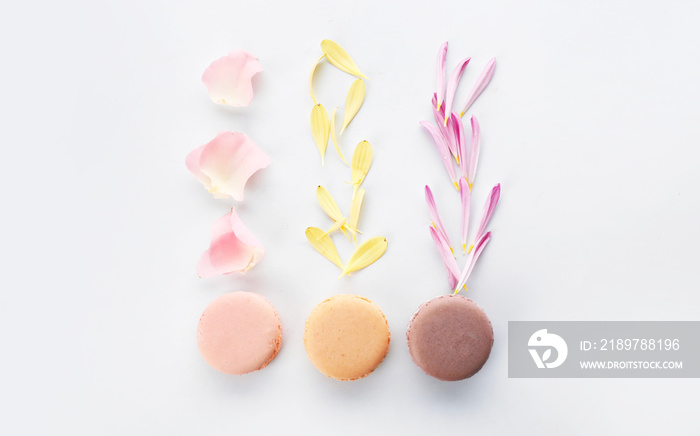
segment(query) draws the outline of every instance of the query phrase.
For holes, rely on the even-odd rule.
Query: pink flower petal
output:
[[[443,239],[442,239],[433,226],[429,227],[431,236],[446,267],[450,286],[453,290],[456,285],[459,276],[461,275],[456,261],[450,250],[447,242]]]
[[[430,133],[442,159],[452,183],[457,183],[457,178],[453,164],[447,144],[438,127],[426,121],[421,121],[420,124]]]
[[[201,80],[207,88],[211,99],[214,103],[239,107],[248,105],[253,97],[252,77],[263,70],[256,57],[242,50],[231,52],[227,55],[211,63],[204,73]]]
[[[451,130],[451,126],[449,123],[445,124],[444,123],[445,114],[443,105],[442,109],[438,109],[436,105],[437,98],[435,93],[432,101],[433,105],[433,111],[437,126],[441,135],[445,141],[450,153],[456,158],[457,156],[457,149],[454,144],[454,134]]]
[[[439,214],[432,192],[427,184],[425,187],[425,196],[428,209],[432,224],[438,232],[440,236],[447,244],[451,252],[453,252],[452,245],[449,238],[444,225]]]
[[[492,216],[500,197],[500,184],[495,185],[487,197],[479,226],[475,237],[475,241],[477,241],[481,238],[484,233],[487,226]]]
[[[447,125],[443,127],[446,129],[446,140],[448,144],[450,150],[452,154],[456,161],[459,161],[459,135],[458,131],[459,127],[458,123],[455,121],[460,120],[459,115],[453,112],[448,117]]]
[[[456,151],[457,151],[457,159],[460,169],[460,177],[466,177],[468,169],[468,159],[469,157],[466,151],[466,139],[462,122],[460,117],[456,112],[452,112],[448,121],[448,126],[450,126],[453,134],[453,139]]]
[[[471,119],[472,137],[470,154],[469,161],[469,167],[468,174],[465,173],[469,181],[470,187],[474,184],[480,148],[480,126],[475,116],[472,116]]]
[[[478,239],[473,249],[470,253],[461,276],[457,284],[453,289],[456,294],[466,283],[475,265],[477,260],[485,247],[489,241],[491,237],[491,232],[488,232]]]
[[[445,94],[446,65],[446,56],[448,47],[448,43],[446,40],[441,46],[438,51],[437,70],[437,78],[436,101],[436,106],[439,110],[442,106],[444,100]]]
[[[188,168],[205,186],[216,198],[232,197],[241,202],[244,198],[244,187],[250,177],[257,171],[268,166],[271,160],[246,134],[235,132],[223,131],[207,144],[192,151],[186,158],[186,164]]]
[[[466,247],[470,214],[470,190],[466,181],[462,176],[459,181],[459,185],[461,204],[461,240],[464,252],[466,252]]]
[[[252,268],[264,257],[265,251],[263,246],[245,226],[233,208],[229,213],[215,221],[212,227],[212,238],[209,249],[205,251],[197,265],[197,272],[198,276],[205,278],[217,275],[235,273],[243,274]]]
[[[455,68],[452,72],[449,79],[446,92],[445,103],[445,115],[444,124],[446,125],[448,120],[449,114],[451,114],[453,102],[458,85],[462,75],[471,58],[466,58],[461,61]]]
[[[478,79],[470,93],[467,100],[466,104],[461,112],[462,117],[473,104],[490,82],[493,76],[495,69],[496,59],[492,58],[487,64]]]

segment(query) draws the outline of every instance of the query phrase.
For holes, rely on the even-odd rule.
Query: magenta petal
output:
[[[459,182],[459,186],[461,203],[461,239],[463,250],[466,253],[466,247],[470,214],[470,190],[468,184],[464,178],[460,178]]]
[[[435,106],[439,109],[441,108],[444,101],[445,93],[446,64],[446,58],[448,46],[448,42],[446,40],[440,47],[438,52],[437,67],[437,79],[436,98],[436,102]]]
[[[457,183],[457,178],[448,146],[438,127],[426,121],[421,121],[420,124],[430,133],[443,161],[450,178],[453,183]]]
[[[475,240],[478,241],[482,237],[495,209],[500,197],[500,184],[495,185],[487,197],[481,219],[478,229],[476,233]]]
[[[471,119],[472,137],[470,154],[469,161],[469,165],[468,174],[465,173],[468,179],[470,186],[474,184],[476,172],[480,149],[480,126],[475,116],[472,116]]]
[[[195,176],[216,198],[232,197],[241,202],[244,198],[244,188],[249,178],[257,171],[269,165],[270,159],[249,137],[242,133],[224,131],[219,133],[212,141],[192,151],[186,158],[186,164],[188,168]]]
[[[452,252],[452,245],[450,241],[444,225],[439,214],[432,192],[427,184],[425,187],[425,196],[428,209],[432,224],[438,232],[440,236],[447,244]]]
[[[449,119],[447,124],[444,124],[445,113],[444,110],[444,104],[442,109],[438,109],[436,105],[437,98],[438,97],[434,96],[433,101],[433,111],[436,122],[437,127],[440,133],[444,139],[447,146],[451,155],[455,157],[457,156],[457,149],[454,145],[454,134],[451,130],[451,126],[449,123]]]
[[[447,124],[452,126],[452,130],[454,135],[455,147],[457,151],[457,157],[460,169],[460,177],[466,177],[468,170],[468,163],[469,157],[466,151],[466,139],[463,126],[461,119],[457,113],[453,112]]]
[[[456,261],[450,250],[447,242],[443,239],[440,236],[433,226],[429,226],[431,236],[442,259],[447,270],[448,278],[451,287],[453,290],[456,285],[459,276],[461,275]]]
[[[253,97],[252,76],[262,71],[262,67],[255,56],[242,50],[234,51],[210,64],[203,74],[202,81],[207,88],[212,101],[218,104],[234,106],[247,106],[251,101]]]
[[[456,294],[466,283],[475,265],[477,260],[485,247],[489,241],[491,237],[491,232],[488,232],[479,239],[477,241],[473,249],[470,253],[468,257],[463,271],[457,285],[453,289]]]
[[[487,64],[478,79],[470,93],[467,100],[466,104],[461,112],[462,117],[473,104],[490,82],[493,76],[495,69],[496,59],[492,58]]]
[[[455,160],[459,160],[459,135],[458,130],[459,126],[455,121],[460,119],[457,113],[451,113],[447,118],[447,123],[443,128],[445,131],[445,136],[448,147],[451,153]]]
[[[229,213],[215,221],[212,227],[212,238],[209,249],[204,252],[197,265],[197,275],[204,278],[222,274],[238,273],[243,274],[253,267],[264,257],[265,251],[262,245],[241,221],[233,208]]]
[[[452,106],[457,88],[462,75],[471,58],[466,58],[461,61],[455,68],[452,72],[449,79],[447,86],[445,101],[445,115],[444,123],[446,126],[448,117],[452,110]]]

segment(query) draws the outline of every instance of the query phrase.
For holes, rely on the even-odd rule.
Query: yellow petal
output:
[[[328,141],[330,126],[327,112],[322,104],[316,104],[312,110],[310,120],[312,135],[321,155],[323,164]]]
[[[312,68],[309,79],[309,88],[310,94],[314,104],[318,104],[314,94],[313,89],[313,81],[314,75],[316,68],[320,62],[325,56],[326,55],[323,55],[315,62]]]
[[[342,160],[346,165],[350,166],[350,165],[345,158],[340,149],[335,126],[337,107],[333,111],[331,116],[330,129],[331,138],[335,148]]]
[[[336,222],[341,221],[345,219],[340,210],[337,204],[329,192],[325,187],[319,185],[316,191],[316,195],[319,203],[321,207],[328,215],[332,219]]]
[[[346,226],[346,220],[344,217],[343,219],[339,221],[334,223],[333,226],[322,235],[319,238],[327,235],[333,232]]]
[[[322,229],[314,227],[310,227],[306,229],[306,236],[312,247],[327,259],[342,269],[344,268],[336,248],[332,240]]]
[[[359,77],[368,78],[363,74],[362,74],[350,56],[340,45],[333,41],[326,39],[321,42],[321,47],[322,51],[327,58],[329,62],[337,68],[352,75]]]
[[[364,180],[370,168],[372,161],[373,153],[371,145],[367,141],[363,141],[358,144],[353,153],[351,168],[352,181],[355,191]]]
[[[365,95],[365,86],[362,79],[357,79],[352,84],[347,94],[345,108],[343,126],[340,133],[341,135],[346,128],[359,111],[363,103]]]
[[[388,245],[386,238],[380,236],[371,238],[360,245],[353,254],[343,270],[341,277],[369,266],[381,257],[387,249]]]
[[[350,215],[348,225],[352,231],[357,232],[357,227],[362,204],[365,192],[365,189],[361,189],[356,192],[353,198],[351,205]]]

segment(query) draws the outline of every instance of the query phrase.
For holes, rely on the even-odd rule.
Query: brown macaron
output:
[[[489,357],[494,338],[491,322],[483,311],[472,300],[460,295],[444,295],[435,298],[421,305],[410,321],[407,332],[407,339],[409,351],[413,360],[426,374],[445,381],[455,381],[470,377],[480,370]]]

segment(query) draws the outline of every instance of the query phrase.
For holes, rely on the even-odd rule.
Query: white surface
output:
[[[507,321],[511,320],[698,320],[699,205],[700,59],[697,55],[699,5],[688,2],[458,2],[442,7],[416,2],[148,2],[14,3],[0,17],[2,68],[2,228],[3,274],[0,310],[0,333],[5,352],[1,364],[2,434],[242,434],[302,431],[311,434],[395,433],[482,434],[690,434],[697,429],[697,379],[520,380],[507,378]],[[410,360],[403,334],[412,313],[423,302],[446,291],[445,274],[428,234],[422,187],[430,183],[456,240],[458,236],[458,199],[419,120],[429,119],[436,50],[444,40],[450,40],[449,69],[463,56],[473,56],[458,95],[458,105],[490,56],[499,58],[494,81],[473,108],[483,127],[483,148],[476,189],[477,216],[488,187],[500,180],[504,194],[491,226],[494,236],[470,281],[470,294],[491,317],[497,338],[490,361],[473,380],[443,384],[424,375]],[[303,235],[306,226],[330,224],[315,203],[314,187],[323,182],[344,206],[350,196],[332,147],[322,169],[309,130],[308,74],[324,37],[340,42],[370,78],[364,107],[342,139],[345,150],[366,137],[375,148],[375,161],[366,183],[365,235],[386,235],[390,249],[378,263],[346,280],[336,280],[338,270],[310,249]],[[209,241],[209,225],[234,203],[214,200],[185,169],[184,156],[223,129],[244,131],[272,156],[273,164],[252,179],[239,214],[269,249],[266,258],[246,276],[198,280],[193,267]],[[386,361],[368,378],[350,384],[327,379],[311,366],[302,347],[304,320],[315,304],[335,293],[360,293],[382,306],[394,338]],[[207,366],[196,351],[195,328],[200,312],[216,296],[235,289],[261,292],[277,306],[283,320],[284,340],[280,355],[267,369],[244,377],[223,376]],[[251,107],[228,111],[211,103],[199,78],[211,61],[238,47],[258,55],[264,68]],[[353,79],[325,66],[319,72],[319,98],[330,108],[344,104],[345,88]]]

